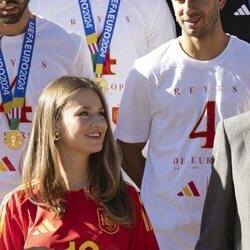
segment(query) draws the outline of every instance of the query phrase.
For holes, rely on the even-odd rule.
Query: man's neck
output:
[[[230,39],[228,35],[223,32],[222,28],[215,32],[211,34],[211,33],[207,36],[201,37],[203,38],[190,37],[185,34],[181,34],[183,35],[179,38],[179,41],[180,45],[185,53],[191,57],[198,60],[210,60],[218,56],[226,47]]]
[[[29,19],[31,13],[30,12],[28,8],[27,8],[23,14],[22,18],[16,23],[14,24],[6,24],[0,23],[0,33],[4,36],[15,36],[23,33],[24,32]]]

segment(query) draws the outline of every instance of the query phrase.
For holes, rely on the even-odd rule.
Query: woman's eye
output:
[[[105,112],[104,111],[100,111],[102,112],[99,112],[100,117],[101,116],[105,116]]]
[[[88,116],[90,114],[86,111],[82,111],[82,113],[81,111],[79,115],[82,116]]]

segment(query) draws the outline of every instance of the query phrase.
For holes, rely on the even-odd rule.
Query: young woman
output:
[[[93,249],[121,250],[126,249],[132,250],[159,249],[147,215],[135,189],[124,182],[121,172],[121,156],[113,136],[109,120],[107,107],[101,90],[90,80],[83,78],[64,76],[54,81],[43,91],[38,103],[30,135],[30,139],[22,165],[23,185],[6,196],[1,206],[0,223],[0,249],[24,249],[40,247],[55,249],[68,249],[72,250]]]

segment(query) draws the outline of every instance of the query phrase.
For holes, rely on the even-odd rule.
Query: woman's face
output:
[[[105,111],[100,99],[98,95],[92,90],[82,90],[77,94],[70,100],[68,102],[62,112],[62,119],[59,130],[61,138],[57,143],[58,148],[61,153],[78,153],[88,155],[98,152],[102,150],[104,140],[107,129],[107,122],[105,116]]]

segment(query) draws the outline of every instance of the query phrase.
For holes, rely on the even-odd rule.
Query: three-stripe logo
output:
[[[250,11],[246,5],[244,4],[235,12],[234,13],[235,16],[249,16],[250,15]]]

